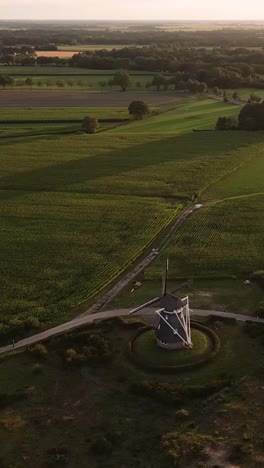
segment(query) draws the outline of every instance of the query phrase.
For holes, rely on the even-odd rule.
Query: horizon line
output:
[[[97,18],[90,19],[86,18],[86,19],[77,18],[73,19],[67,18],[1,18],[0,23],[4,21],[91,21],[100,22],[104,21],[106,22],[110,21],[121,22],[123,21],[128,22],[170,22],[215,22],[213,21],[220,22],[253,22],[264,23],[264,17],[261,19],[253,19],[255,18],[247,19],[241,19],[235,18],[223,19],[225,18],[219,19],[215,18],[205,19],[199,18],[201,19],[154,19],[126,19],[128,18],[118,19],[111,18],[105,19],[95,19]]]

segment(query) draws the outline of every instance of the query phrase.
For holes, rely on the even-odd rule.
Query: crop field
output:
[[[238,106],[227,104],[229,103],[218,102],[208,99],[191,100],[184,103],[173,110],[153,117],[145,120],[136,122],[131,125],[113,130],[112,133],[117,133],[121,134],[130,133],[175,133],[173,134],[192,132],[193,129],[214,129],[218,117],[222,115],[233,117],[237,116],[239,111]]]
[[[264,193],[264,148],[262,144],[252,154],[253,157],[249,163],[243,166],[237,171],[232,174],[212,187],[210,189],[205,195],[210,197],[233,196],[248,195],[256,193]]]
[[[1,299],[1,317],[11,328],[25,318],[35,317],[47,321],[47,325],[57,323],[74,315],[73,307],[84,301],[91,303],[94,297],[138,257],[141,253],[180,212],[183,201],[190,199],[194,191],[199,192],[251,158],[251,154],[259,150],[263,140],[262,134],[243,132],[225,132],[225,139],[221,132],[187,132],[188,113],[182,115],[182,123],[176,110],[176,117],[179,127],[173,134],[170,126],[168,135],[164,124],[162,134],[157,131],[158,125],[155,121],[149,132],[125,134],[122,127],[114,134],[112,130],[94,135],[63,135],[30,136],[24,133],[35,124],[25,123],[17,126],[16,132],[21,132],[20,137],[14,138],[7,134],[0,142],[1,153],[0,208],[2,222],[0,229]],[[211,121],[224,110],[230,109],[233,113],[236,108],[212,101],[195,101],[188,106],[193,127],[209,125],[206,109]],[[139,122],[144,126],[162,115]],[[132,128],[139,123],[130,123]],[[34,110],[36,117],[40,110]]]
[[[9,322],[15,317],[21,319],[32,316],[53,322],[61,318],[58,313],[69,312],[70,308],[92,296],[116,278],[141,252],[180,209],[180,205],[173,206],[158,199],[142,199],[142,198],[88,195],[79,193],[51,193],[53,192],[1,191],[1,254],[0,252],[2,297],[1,304],[1,321]]]
[[[168,255],[170,261],[170,273],[172,277],[182,276],[199,277],[216,277],[238,275],[248,275],[254,271],[264,269],[264,245],[263,241],[264,223],[264,195],[225,201],[211,206],[202,208],[197,212],[180,228],[167,250],[157,262],[155,266],[148,268],[148,278],[155,277],[158,273],[160,276],[161,265]]]

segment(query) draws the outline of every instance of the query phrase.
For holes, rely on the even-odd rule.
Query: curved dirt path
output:
[[[115,310],[105,311],[77,318],[53,328],[47,330],[43,332],[21,340],[16,343],[13,348],[13,344],[8,345],[0,348],[0,354],[1,354],[40,342],[50,337],[76,329],[98,320],[126,315],[128,315],[131,309],[117,309]],[[247,321],[264,324],[264,319],[259,319],[255,317],[232,313],[209,310],[195,309],[191,311],[191,316],[207,316],[212,315],[222,317],[232,318],[243,322]],[[153,322],[153,318],[155,317],[155,309],[147,309],[142,314],[148,321]]]

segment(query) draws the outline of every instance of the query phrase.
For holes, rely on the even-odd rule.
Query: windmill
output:
[[[179,350],[185,348],[192,348],[190,320],[189,298],[187,296],[182,299],[174,295],[178,291],[186,286],[190,286],[191,282],[189,281],[181,285],[170,293],[167,292],[168,270],[168,260],[167,258],[165,276],[163,279],[162,292],[162,297],[157,297],[149,301],[130,311],[130,314],[134,314],[147,307],[158,302],[160,303],[160,308],[156,310],[156,313],[159,317],[159,323],[156,332],[156,340],[159,347],[172,350]]]

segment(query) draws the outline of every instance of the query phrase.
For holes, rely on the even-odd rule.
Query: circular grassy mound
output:
[[[203,364],[215,357],[220,348],[220,344],[219,339],[212,330],[197,323],[193,323],[192,328],[192,336],[193,348],[189,349],[173,350],[169,350],[161,348],[157,345],[155,331],[154,329],[148,327],[140,330],[130,343],[130,355],[134,363],[146,368],[161,371],[168,371],[187,370]]]

